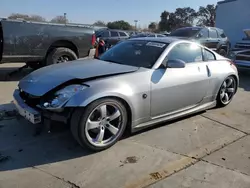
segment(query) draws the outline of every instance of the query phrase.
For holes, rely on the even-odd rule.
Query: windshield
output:
[[[148,68],[152,68],[156,61],[164,50],[168,45],[168,44],[160,42],[152,42],[144,40],[143,41],[137,40],[139,41],[132,40],[130,41],[125,41],[118,44],[113,47],[107,51],[102,55],[101,55],[99,59],[105,61],[112,62],[125,65]]]
[[[185,37],[191,37],[196,35],[201,29],[202,28],[180,28],[182,29],[178,29],[172,32],[171,32],[170,36]]]

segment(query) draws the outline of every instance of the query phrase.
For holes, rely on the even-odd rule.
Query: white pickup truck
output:
[[[250,68],[250,29],[245,29],[243,30],[246,36],[245,38],[244,38],[240,41],[236,43],[234,47],[229,54],[229,58],[231,58],[235,63],[238,67],[249,68]]]

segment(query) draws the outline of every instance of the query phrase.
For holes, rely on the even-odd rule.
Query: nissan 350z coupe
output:
[[[33,72],[21,80],[14,94],[14,102],[20,114],[34,124],[43,123],[45,119],[60,121],[70,124],[72,134],[79,144],[95,151],[107,149],[118,141],[126,129],[133,132],[161,122],[174,119],[218,106],[222,107],[228,105],[232,100],[237,90],[239,79],[237,69],[232,61],[196,43],[169,37],[163,38],[142,38],[130,39],[114,46],[97,59],[78,60],[70,62],[48,66]]]

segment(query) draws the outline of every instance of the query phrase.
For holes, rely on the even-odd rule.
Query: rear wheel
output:
[[[226,78],[222,84],[217,97],[217,104],[219,107],[223,107],[228,105],[232,100],[237,88],[237,84],[236,79],[232,76],[230,76]]]
[[[115,144],[120,138],[123,134],[127,124],[127,112],[125,107],[119,100],[111,98],[107,98],[105,99],[101,99],[94,102],[89,105],[84,109],[79,109],[75,111],[72,117],[71,124],[71,130],[74,137],[79,143],[80,145],[85,146],[89,149],[96,151],[100,151],[108,148]]]
[[[46,59],[46,65],[56,64],[59,63],[63,63],[69,61],[76,60],[77,58],[77,54],[76,56],[75,52],[68,48],[61,47],[53,49],[51,52],[50,51]]]

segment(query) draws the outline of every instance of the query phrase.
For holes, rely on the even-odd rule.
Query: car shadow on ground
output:
[[[12,170],[15,170],[43,165],[49,165],[53,163],[63,162],[62,163],[72,160],[77,160],[78,158],[82,158],[91,157],[91,155],[97,155],[102,152],[97,153],[93,152],[81,147],[74,139],[69,130],[69,126],[62,124],[57,123],[53,123],[53,127],[50,134],[46,130],[40,126],[36,126],[29,123],[17,114],[13,113],[8,116],[8,117],[0,119],[0,172]],[[128,132],[125,133],[121,140],[128,139],[126,138],[144,133],[153,129],[156,129],[163,126],[167,126],[183,119],[179,119],[166,123],[162,123],[145,129],[132,134]],[[185,119],[196,115],[198,114],[193,115],[188,117],[182,118]],[[112,150],[112,147],[109,149]]]
[[[246,91],[250,91],[250,69],[246,70],[247,69],[238,69],[239,73],[240,80],[239,87],[245,90]]]

